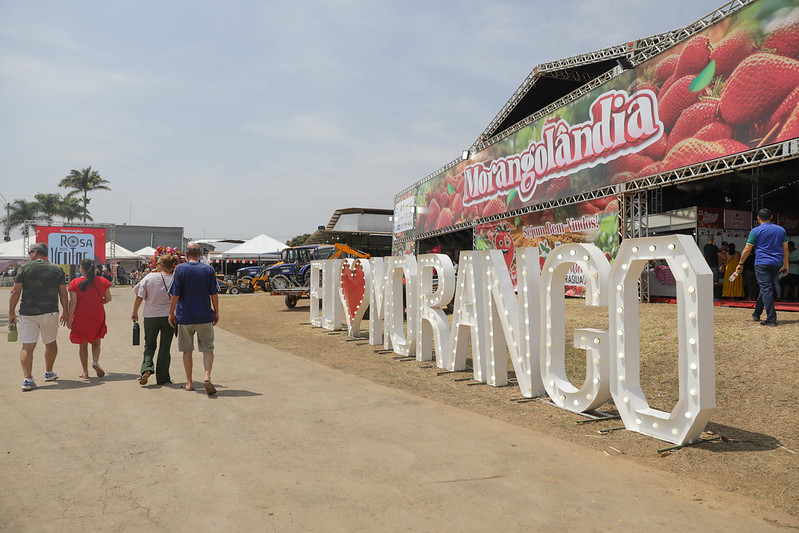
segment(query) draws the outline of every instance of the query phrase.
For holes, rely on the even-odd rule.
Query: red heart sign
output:
[[[351,269],[348,261],[344,261],[342,265],[340,278],[341,284],[341,288],[349,321],[347,322],[352,323],[364,297],[366,287],[364,271],[360,260],[355,260]]]

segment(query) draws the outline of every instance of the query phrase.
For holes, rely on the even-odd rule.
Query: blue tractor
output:
[[[310,264],[312,260],[327,259],[338,251],[334,245],[305,245],[282,249],[280,262],[266,269],[268,286],[271,292],[282,291],[289,289],[307,289],[310,285]]]

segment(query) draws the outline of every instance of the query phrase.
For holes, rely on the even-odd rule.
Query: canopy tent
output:
[[[123,260],[145,260],[145,257],[137,253],[131,251],[119,245],[115,245],[114,256],[114,260],[118,261]],[[109,261],[111,260],[111,248],[114,243],[108,242],[106,244],[106,260]]]
[[[24,247],[24,239],[20,238],[20,239],[4,242],[0,242],[0,260],[26,260],[29,258]]]
[[[146,246],[134,252],[134,253],[142,256],[146,259],[151,257],[156,253],[156,249],[150,246]]]
[[[264,234],[258,236],[228,250],[220,255],[222,259],[277,259],[279,251],[287,246],[285,244]]]

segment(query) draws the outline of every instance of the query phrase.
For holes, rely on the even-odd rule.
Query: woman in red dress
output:
[[[79,345],[79,355],[83,370],[79,377],[88,379],[88,344],[92,345],[92,366],[98,377],[102,377],[106,374],[99,365],[99,358],[101,347],[101,340],[107,332],[104,305],[112,300],[109,288],[111,283],[101,276],[97,276],[95,264],[92,259],[84,259],[79,266],[82,276],[71,281],[68,288],[70,295],[67,327],[70,328],[70,342]]]

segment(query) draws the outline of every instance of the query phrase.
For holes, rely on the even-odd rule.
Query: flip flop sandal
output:
[[[93,363],[92,368],[96,371],[97,377],[101,378],[105,376],[105,373],[103,369],[98,365],[100,364],[94,364]]]
[[[152,373],[148,370],[143,373],[139,381],[140,385],[146,385],[150,376]]]
[[[214,386],[210,381],[205,381],[204,383],[204,387],[209,397],[217,393],[217,391]]]
[[[183,386],[183,390],[188,391],[194,391],[195,389],[193,387]]]

